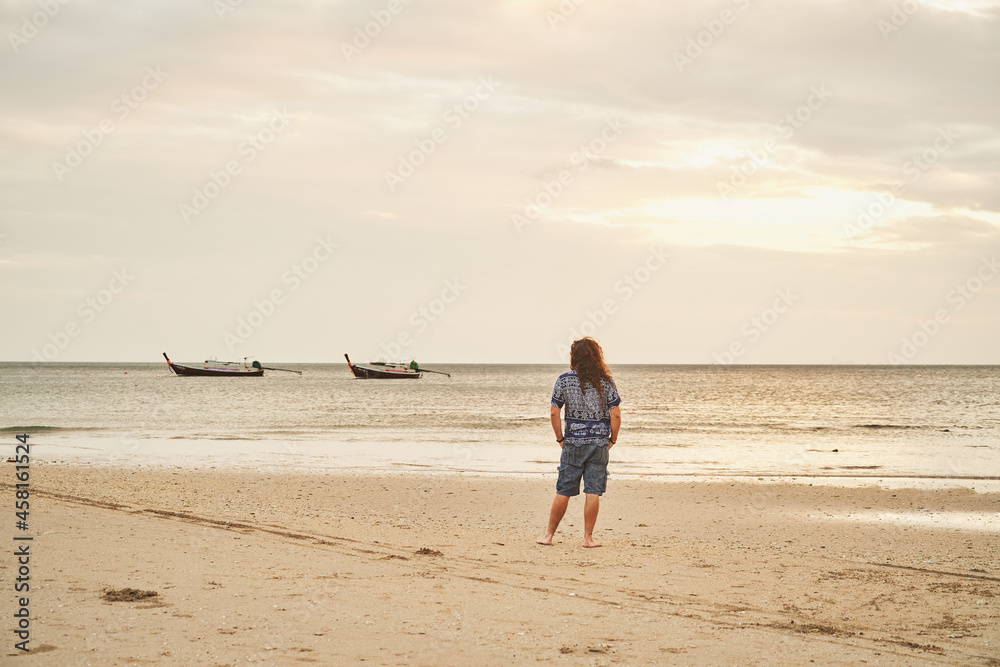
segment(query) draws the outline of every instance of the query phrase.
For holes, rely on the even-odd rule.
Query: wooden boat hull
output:
[[[259,377],[263,375],[263,369],[258,369],[246,371],[221,369],[210,369],[190,367],[170,362],[169,369],[179,376],[227,377]]]
[[[422,375],[422,371],[409,368],[402,367],[398,364],[391,364],[391,368],[384,367],[380,368],[355,364],[350,361],[349,355],[344,355],[349,367],[355,377],[361,379],[419,379]],[[380,365],[377,362],[372,365]]]
[[[422,376],[420,372],[406,371],[390,371],[352,364],[351,363],[350,368],[356,378],[367,379],[418,379]]]

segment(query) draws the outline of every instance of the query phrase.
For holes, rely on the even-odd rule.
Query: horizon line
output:
[[[814,367],[833,366],[858,367],[1000,367],[1000,363],[906,363],[902,364],[882,363],[861,363],[845,362],[809,363],[787,362],[752,363],[685,362],[608,362],[608,366],[683,366],[700,367],[704,366],[723,367]],[[166,363],[153,361],[89,360],[40,361],[24,360],[0,360],[0,364],[34,365],[105,364],[159,365]],[[568,362],[499,362],[495,361],[485,362],[467,361],[461,362],[433,361],[427,363],[455,366],[472,365],[485,366],[517,365],[522,366],[568,366]],[[267,361],[267,363],[302,365],[347,365],[342,361],[280,361]]]

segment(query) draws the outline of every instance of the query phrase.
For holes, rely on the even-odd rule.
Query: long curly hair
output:
[[[602,349],[595,339],[586,337],[573,342],[570,349],[570,364],[571,370],[575,371],[579,379],[581,390],[586,393],[587,384],[593,387],[599,392],[602,403],[606,403],[605,393],[601,380],[605,380],[614,387],[614,381],[610,372],[605,363]]]

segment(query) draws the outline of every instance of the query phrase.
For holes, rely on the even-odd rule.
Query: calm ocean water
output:
[[[262,378],[184,378],[171,375],[164,364],[1,364],[0,369],[0,436],[14,444],[14,432],[29,432],[41,460],[120,464],[203,466],[247,465],[316,470],[345,469],[460,471],[533,473],[553,471],[558,452],[547,418],[552,383],[564,367],[533,365],[428,365],[453,377],[429,375],[418,381],[355,380],[344,364],[290,365],[304,375],[269,372]],[[1000,367],[690,366],[636,366],[612,367],[623,401],[623,430],[612,456],[612,474],[717,476],[739,475],[1000,480]]]

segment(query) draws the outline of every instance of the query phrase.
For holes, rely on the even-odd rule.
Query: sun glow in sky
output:
[[[563,346],[608,298],[616,307],[595,332],[614,362],[710,363],[740,337],[741,324],[772,302],[777,289],[793,289],[801,298],[739,363],[887,363],[926,318],[947,305],[946,295],[1000,250],[1000,89],[1000,2],[762,0],[595,3],[489,1],[400,3],[361,2],[66,4],[35,31],[25,27],[39,6],[19,0],[0,7],[8,49],[0,59],[5,94],[0,101],[0,308],[20,321],[0,330],[0,358],[10,360],[155,360],[164,348],[180,361],[253,355],[271,361],[338,361],[346,351],[361,360],[399,353],[428,361],[561,363]],[[988,281],[908,363],[1000,363],[1000,281]],[[616,285],[644,265],[654,248],[671,258],[626,298]],[[463,286],[432,322],[418,317],[451,283]]]

